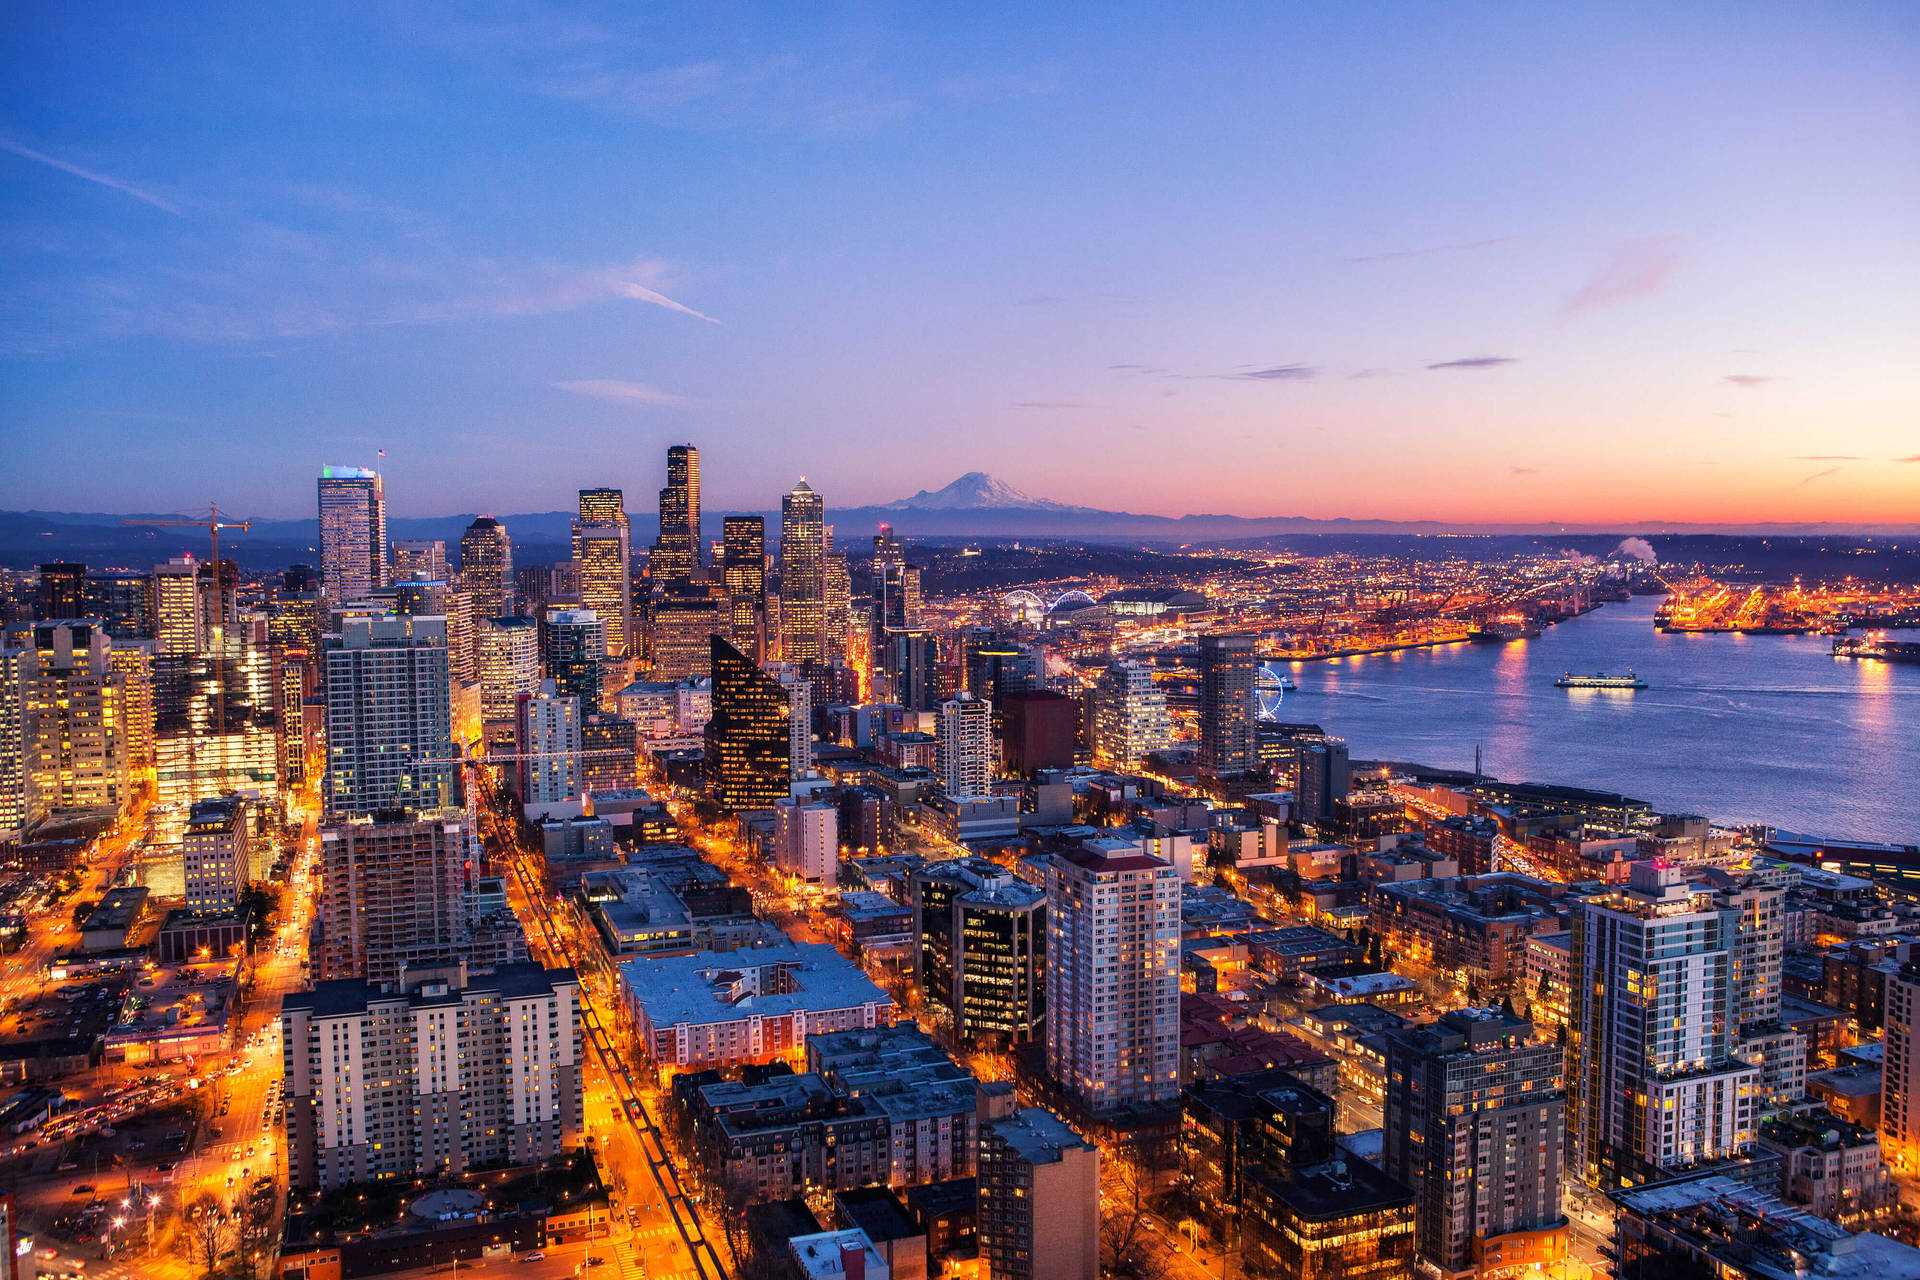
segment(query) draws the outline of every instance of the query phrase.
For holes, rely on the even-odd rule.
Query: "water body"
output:
[[[1701,813],[1721,823],[1763,822],[1821,838],[1920,843],[1920,667],[1832,658],[1829,636],[1663,635],[1652,624],[1659,597],[1637,597],[1547,629],[1539,639],[1502,645],[1461,645],[1294,665],[1299,691],[1286,695],[1279,718],[1314,722],[1349,741],[1352,756],[1470,770],[1479,745],[1485,771],[1499,778],[1591,787],[1645,799],[1661,810]],[[1562,690],[1551,683],[1564,672],[1621,674],[1631,668],[1651,686],[1641,691]]]

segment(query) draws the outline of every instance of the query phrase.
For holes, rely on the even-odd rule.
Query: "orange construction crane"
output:
[[[209,529],[211,539],[211,564],[218,626],[214,646],[218,733],[224,735],[227,729],[226,692],[224,677],[224,631],[226,600],[219,553],[219,533],[222,528],[250,530],[251,521],[222,520],[215,505],[210,504],[205,520],[181,512],[174,518],[130,518],[123,520],[123,524],[170,527],[195,527]]]

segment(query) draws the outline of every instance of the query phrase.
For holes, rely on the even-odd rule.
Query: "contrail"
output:
[[[4,138],[0,138],[0,149],[100,186],[117,191],[178,217],[185,216],[177,206],[140,188],[112,177],[67,162]]]

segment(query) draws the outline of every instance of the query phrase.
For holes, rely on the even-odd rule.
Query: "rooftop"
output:
[[[727,953],[699,952],[685,956],[636,958],[620,965],[624,985],[654,1027],[718,1022],[857,1007],[869,1003],[891,1009],[893,1000],[829,944],[795,944]]]
[[[1042,1108],[1026,1108],[1008,1117],[983,1123],[982,1129],[990,1127],[1006,1145],[1031,1164],[1057,1163],[1068,1149],[1092,1149],[1092,1144],[1052,1113]]]

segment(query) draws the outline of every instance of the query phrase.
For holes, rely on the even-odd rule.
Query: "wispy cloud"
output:
[[[1482,369],[1493,368],[1516,363],[1518,358],[1489,355],[1467,357],[1427,364],[1426,368],[1430,370],[1457,369]]]
[[[1920,464],[1920,454],[1917,454],[1893,459],[1894,462],[1904,464]]]
[[[1744,388],[1753,388],[1765,385],[1777,380],[1774,376],[1766,375],[1734,374],[1725,376],[1723,381],[1730,384]]]
[[[68,162],[5,138],[0,138],[0,149],[12,154],[77,178],[126,195],[177,217],[185,216],[177,205],[138,186],[99,172]]]
[[[1300,381],[1314,379],[1321,371],[1315,366],[1297,363],[1264,367],[1234,373],[1226,377],[1262,381]]]
[[[607,379],[584,380],[555,382],[550,384],[553,388],[589,398],[625,404],[675,405],[688,403],[690,398],[639,382]]]
[[[1865,457],[1854,455],[1799,455],[1793,459],[1797,461],[1824,462],[1846,462],[1863,461]]]
[[[1836,474],[1841,468],[1837,467],[1832,467],[1810,474],[1789,487],[1795,489],[1806,486],[1820,480]]]
[[[1467,252],[1510,242],[1518,237],[1502,236],[1469,242],[1444,244],[1405,250],[1390,251],[1372,254],[1346,257],[1343,261],[1352,264],[1377,263]]]
[[[1679,237],[1661,236],[1638,239],[1616,246],[1596,273],[1561,306],[1560,313],[1563,317],[1656,296],[1664,291],[1684,265],[1684,243]]]
[[[721,321],[691,308],[635,280],[628,280],[620,285],[619,294],[627,298],[646,302],[720,326]]]

